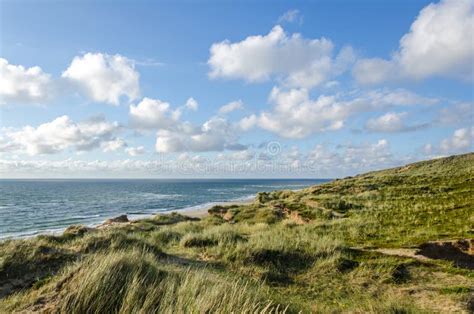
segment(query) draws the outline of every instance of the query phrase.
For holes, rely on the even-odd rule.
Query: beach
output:
[[[40,180],[8,180],[2,179],[0,185],[0,239],[29,237],[41,234],[57,234],[72,225],[97,226],[112,218],[125,215],[131,220],[145,219],[160,213],[178,212],[197,217],[203,217],[209,208],[218,204],[237,204],[254,199],[257,193],[283,189],[296,190],[327,181],[319,179],[306,180],[284,179],[208,179],[185,180],[177,179],[86,179]]]
[[[238,201],[218,202],[209,205],[205,207],[199,208],[194,208],[179,210],[175,212],[191,217],[198,218],[202,218],[208,215],[208,210],[215,206],[219,206],[217,205],[223,206],[240,205],[244,205],[251,204],[256,199],[254,198],[251,199]],[[162,214],[166,214],[168,213],[164,213]]]

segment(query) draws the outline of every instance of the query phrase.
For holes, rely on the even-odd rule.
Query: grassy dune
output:
[[[70,227],[62,236],[39,236],[33,239],[0,242],[0,312],[137,313],[215,312],[219,313],[240,312],[278,313],[283,312],[373,312],[377,313],[468,312],[474,309],[474,271],[471,267],[472,255],[440,242],[439,246],[427,246],[428,241],[442,241],[474,238],[474,153],[408,165],[404,167],[374,172],[335,181],[296,192],[282,191],[258,194],[255,202],[247,205],[217,206],[209,210],[210,215],[202,219],[194,219],[177,214],[163,215],[130,223],[118,223],[106,228],[90,229],[79,226]],[[449,248],[450,256],[417,254],[419,247]]]

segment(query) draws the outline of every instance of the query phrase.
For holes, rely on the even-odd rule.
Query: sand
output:
[[[208,210],[214,206],[219,205],[225,206],[236,205],[245,205],[254,202],[254,199],[251,199],[247,200],[240,201],[218,202],[211,204],[207,207],[203,207],[198,209],[186,209],[178,210],[175,212],[191,217],[202,218],[208,215]]]

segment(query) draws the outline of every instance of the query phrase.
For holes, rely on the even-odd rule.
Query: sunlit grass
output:
[[[472,271],[456,267],[448,261],[423,261],[407,257],[389,256],[371,251],[372,248],[411,248],[427,241],[446,239],[473,238],[474,221],[473,212],[474,154],[442,159],[340,180],[296,192],[286,191],[259,194],[254,204],[214,208],[209,216],[201,220],[192,219],[178,214],[162,215],[132,223],[96,230],[75,226],[60,236],[42,236],[32,239],[0,242],[0,295],[10,295],[0,300],[0,312],[35,311],[147,313],[204,312],[350,312],[403,313],[467,311],[474,280]]]

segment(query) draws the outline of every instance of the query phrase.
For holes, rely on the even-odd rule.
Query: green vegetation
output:
[[[297,191],[279,191],[258,194],[252,204],[213,207],[204,219],[191,218],[174,213],[128,223],[117,223],[97,230],[74,225],[59,236],[40,236],[33,239],[3,241],[0,245],[0,312],[130,313],[173,312],[272,312],[305,313],[350,312],[399,313],[440,312],[471,312],[474,306],[473,292],[474,282],[472,241],[452,241],[474,238],[474,153],[412,164],[403,167],[364,174]],[[417,248],[423,244],[430,250],[430,257],[417,255]],[[439,248],[449,248],[446,254]]]

